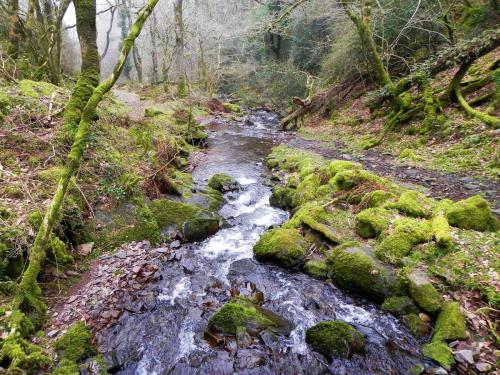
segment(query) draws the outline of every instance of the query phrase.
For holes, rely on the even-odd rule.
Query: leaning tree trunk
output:
[[[73,144],[67,158],[67,162],[57,186],[56,191],[47,209],[30,252],[28,266],[23,274],[20,284],[13,301],[13,310],[28,311],[34,307],[36,301],[41,302],[41,292],[37,282],[37,278],[39,274],[46,255],[45,251],[48,240],[57,221],[58,215],[66,193],[69,182],[78,169],[85,149],[87,145],[91,128],[91,124],[97,107],[107,92],[109,92],[120,76],[129,53],[144,24],[159,0],[149,0],[139,13],[137,18],[123,44],[120,55],[111,75],[94,89],[83,110]]]
[[[74,4],[76,13],[77,29],[80,43],[81,57],[82,55],[81,73],[66,107],[63,115],[64,121],[64,131],[68,133],[63,137],[71,142],[75,134],[82,115],[83,110],[93,91],[98,84],[100,76],[99,55],[97,45],[96,14],[96,0],[74,0]]]

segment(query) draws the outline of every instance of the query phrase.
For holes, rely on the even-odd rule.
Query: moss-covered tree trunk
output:
[[[175,64],[177,72],[177,95],[180,97],[184,97],[188,95],[188,90],[185,70],[184,51],[184,36],[185,30],[184,30],[183,7],[183,0],[175,0],[174,7],[174,15],[176,35],[175,46],[176,46],[175,53]]]
[[[97,46],[96,13],[96,0],[74,0],[74,4],[76,13],[77,29],[80,45],[82,60],[81,69],[81,73],[64,112],[64,131],[68,133],[64,138],[71,141],[75,134],[82,115],[82,112],[94,89],[98,85],[100,76],[99,56]]]
[[[106,93],[110,91],[122,72],[128,55],[136,39],[139,35],[147,19],[159,0],[149,0],[147,4],[143,7],[123,44],[120,55],[111,75],[94,89],[83,110],[73,144],[67,158],[67,163],[57,186],[56,191],[47,209],[33,245],[29,254],[29,263],[22,277],[19,288],[13,301],[13,309],[29,313],[41,307],[36,303],[41,303],[41,297],[37,279],[46,255],[45,250],[48,241],[58,217],[70,180],[80,166],[80,162],[88,142],[92,121],[97,107]]]
[[[8,4],[9,6],[8,10],[9,12],[9,28],[8,32],[9,38],[9,46],[8,53],[16,60],[19,54],[21,37],[20,34],[19,11],[19,0],[10,0]]]

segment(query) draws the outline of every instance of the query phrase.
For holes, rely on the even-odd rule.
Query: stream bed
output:
[[[253,260],[252,247],[261,234],[270,227],[279,225],[288,219],[288,213],[268,205],[272,189],[268,186],[269,174],[263,162],[273,145],[279,144],[281,135],[275,130],[279,119],[272,113],[256,110],[245,119],[234,121],[212,119],[204,125],[210,134],[208,150],[193,172],[196,185],[203,188],[212,174],[223,172],[231,175],[241,184],[241,190],[225,194],[226,202],[219,212],[227,221],[229,226],[203,242],[180,247],[170,261],[161,266],[161,279],[151,287],[157,294],[155,307],[145,312],[123,315],[115,326],[105,335],[106,361],[112,365],[112,372],[120,374],[368,374],[408,374],[411,368],[420,362],[418,342],[394,317],[379,310],[377,306],[355,296],[344,293],[331,284],[313,279],[304,274],[291,272]],[[204,336],[209,317],[235,294],[251,296],[257,293],[262,297],[263,306],[290,322],[291,327],[289,335],[262,334],[245,342],[228,339],[216,346],[209,345]],[[305,329],[323,320],[341,320],[353,325],[365,335],[367,344],[364,353],[354,355],[349,359],[337,359],[330,364],[319,354],[311,351],[305,343]]]

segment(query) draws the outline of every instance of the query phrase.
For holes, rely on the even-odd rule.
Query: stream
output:
[[[263,162],[273,145],[278,144],[281,136],[275,129],[279,119],[272,113],[255,109],[246,119],[235,121],[212,119],[204,125],[210,134],[208,151],[192,173],[197,187],[205,186],[209,177],[216,173],[224,172],[234,176],[241,186],[240,190],[225,194],[226,202],[219,212],[228,222],[228,227],[201,243],[182,246],[176,252],[174,259],[162,265],[160,281],[151,286],[157,294],[155,307],[149,311],[136,314],[124,314],[106,336],[106,361],[112,364],[112,372],[120,374],[394,374],[408,374],[415,364],[420,363],[418,342],[394,317],[379,310],[377,306],[357,297],[341,291],[331,284],[315,280],[303,274],[291,272],[253,260],[252,247],[262,233],[272,226],[280,225],[289,217],[288,213],[270,206],[269,174]],[[212,346],[203,338],[209,317],[235,294],[244,295],[261,295],[263,306],[289,321],[292,327],[289,335],[277,336],[267,331],[246,341],[227,339],[220,346]],[[353,325],[365,335],[367,343],[365,353],[353,355],[351,359],[336,359],[330,364],[319,354],[311,351],[305,343],[305,329],[323,320],[341,320]]]

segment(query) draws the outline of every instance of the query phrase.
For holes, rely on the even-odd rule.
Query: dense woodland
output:
[[[0,374],[206,373],[324,374],[495,374],[499,367],[500,251],[500,157],[498,144],[500,120],[500,6],[496,0],[233,0],[0,0]],[[295,303],[293,316],[269,282],[235,279],[239,260],[253,258],[255,267],[270,275],[282,272],[289,286],[307,276],[311,295],[326,287],[337,289],[346,305],[373,313],[373,323],[389,318],[391,326],[384,334],[358,316],[343,318],[323,292],[316,302]],[[131,350],[143,343],[111,344],[135,327],[154,314],[169,314],[185,321],[171,321],[163,316],[150,321],[168,320],[168,335],[153,326],[140,355]],[[195,294],[196,278],[213,259],[221,263],[202,293]],[[235,159],[231,171],[223,169],[233,156],[251,151],[252,161]],[[184,280],[173,286],[165,283],[180,269]],[[254,209],[258,218],[251,226],[243,216]],[[180,350],[174,357],[164,354],[164,345]],[[243,175],[261,165],[257,178]],[[185,338],[187,320],[192,327],[192,339]],[[278,221],[266,221],[262,206]],[[147,362],[147,351],[157,353],[154,361]],[[186,280],[193,295],[184,297]],[[257,197],[244,201],[254,187]]]

